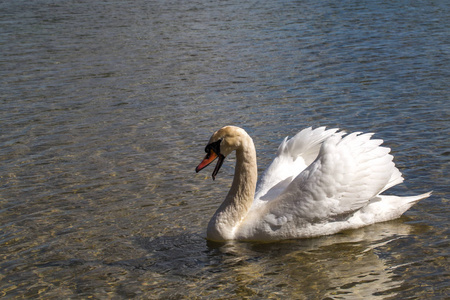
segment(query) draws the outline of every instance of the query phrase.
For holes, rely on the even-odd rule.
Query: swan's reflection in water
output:
[[[159,286],[160,296],[181,295],[188,297],[218,297],[233,294],[238,298],[259,298],[326,299],[360,299],[368,297],[382,298],[395,296],[397,290],[401,289],[402,281],[395,273],[396,264],[390,258],[390,243],[408,236],[414,227],[397,220],[343,233],[337,235],[313,239],[285,241],[274,243],[251,243],[233,242],[221,244],[207,242],[207,248],[199,236],[190,236],[155,239],[141,244],[152,253],[150,270],[163,277],[166,282],[171,281],[172,277],[183,277],[186,285],[177,287]]]

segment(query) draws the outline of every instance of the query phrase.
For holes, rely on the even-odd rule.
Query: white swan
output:
[[[385,190],[404,181],[402,175],[393,162],[389,148],[379,146],[383,141],[379,139],[371,139],[372,134],[351,133],[347,135],[337,129],[326,129],[322,127],[316,129],[308,128],[301,131],[291,139],[285,139],[278,148],[277,155],[257,185],[257,172],[256,153],[253,141],[243,128],[232,126],[226,126],[214,133],[205,149],[207,155],[195,170],[199,172],[218,157],[218,162],[212,174],[214,180],[226,156],[235,150],[236,154],[235,174],[230,191],[210,221],[207,230],[207,239],[214,241],[239,240],[266,241],[310,237],[333,234],[346,229],[357,228],[367,225],[397,218],[418,201],[429,196],[431,192],[415,196],[405,197],[380,195]]]

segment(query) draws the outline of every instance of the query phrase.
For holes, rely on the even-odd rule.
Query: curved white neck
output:
[[[245,217],[253,202],[256,187],[257,177],[257,169],[256,152],[253,141],[248,134],[242,141],[241,146],[236,151],[236,164],[234,177],[232,185],[224,201],[218,209],[209,223],[207,231],[207,236],[209,240],[221,241],[233,239],[235,230],[238,228],[241,222]]]

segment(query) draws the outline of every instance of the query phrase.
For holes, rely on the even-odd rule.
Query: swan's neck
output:
[[[257,168],[256,153],[253,141],[248,135],[241,145],[236,151],[236,164],[234,177],[232,185],[224,201],[218,209],[209,223],[207,233],[208,239],[217,241],[221,241],[233,239],[235,230],[238,228],[241,222],[245,217],[253,202],[257,179]]]

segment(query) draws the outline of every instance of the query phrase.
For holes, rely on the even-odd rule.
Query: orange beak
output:
[[[216,176],[219,170],[222,165],[225,158],[223,155],[218,155],[211,149],[207,154],[203,160],[196,168],[196,172],[199,172],[210,164],[217,158],[219,157],[218,163],[217,164],[213,172],[212,177],[214,181]]]

